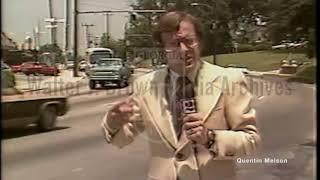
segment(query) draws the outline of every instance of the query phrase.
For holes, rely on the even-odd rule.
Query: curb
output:
[[[263,73],[263,76],[269,76],[273,77],[271,76],[286,78],[294,77],[294,75],[284,74],[279,74],[267,73]]]

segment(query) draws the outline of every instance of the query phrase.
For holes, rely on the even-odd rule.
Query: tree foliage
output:
[[[41,54],[47,52],[52,53],[54,55],[55,59],[54,61],[57,62],[63,62],[64,60],[63,56],[63,52],[61,48],[56,44],[45,44],[40,47],[39,52]]]
[[[132,4],[133,9],[155,9],[180,10],[186,11],[199,18],[202,22],[205,35],[205,39],[203,53],[207,55],[212,53],[213,43],[215,40],[218,53],[223,53],[228,51],[233,41],[237,41],[240,43],[250,43],[253,39],[249,34],[261,26],[267,29],[267,39],[276,44],[285,39],[296,40],[300,38],[304,38],[310,42],[314,42],[312,31],[313,32],[315,28],[315,11],[314,0],[213,0],[161,0],[137,0],[135,4]],[[151,34],[159,17],[159,14],[140,14],[135,21],[131,21],[131,25],[128,31],[129,33],[144,34]],[[134,44],[138,46],[145,46],[147,47],[152,45],[150,39],[146,38],[129,39]],[[206,4],[206,6],[201,5],[194,7],[190,5],[194,2],[201,4]],[[263,26],[259,22],[266,22]],[[212,23],[216,28],[212,30]]]
[[[103,33],[101,39],[101,41],[100,46],[105,48],[109,48],[113,50],[115,55],[115,57],[121,57],[123,58],[125,54],[124,44],[124,40],[122,39],[114,40],[111,36],[108,41],[107,34],[105,33]]]

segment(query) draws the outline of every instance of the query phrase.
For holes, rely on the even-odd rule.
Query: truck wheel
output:
[[[40,120],[39,118],[38,126],[40,131],[46,131],[51,130],[56,126],[56,122],[57,118],[56,110],[55,106],[46,106],[42,111],[40,115]]]
[[[121,88],[123,88],[127,86],[127,81],[125,80],[121,80],[118,82],[118,86]]]
[[[95,81],[90,80],[89,83],[89,88],[91,89],[95,89],[96,88],[96,84]]]

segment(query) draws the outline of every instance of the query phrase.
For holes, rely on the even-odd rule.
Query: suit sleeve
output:
[[[144,122],[141,115],[139,111],[140,108],[139,97],[134,91],[133,95],[131,95],[132,99],[133,97],[137,103],[134,109],[136,109],[132,116],[130,118],[130,122],[125,124],[119,129],[113,129],[108,125],[110,122],[116,120],[114,119],[110,119],[108,115],[109,112],[106,113],[102,121],[101,125],[106,141],[118,147],[119,148],[123,148],[123,147],[132,143],[137,135],[144,131],[145,127]],[[136,84],[134,82],[133,86],[134,88]]]
[[[260,143],[260,136],[257,129],[256,124],[256,111],[252,108],[250,104],[252,99],[252,94],[248,90],[246,80],[244,76],[241,72],[229,72],[233,74],[232,76],[228,75],[229,79],[228,79],[231,83],[228,89],[224,90],[225,106],[225,117],[230,127],[230,130],[215,130],[215,144],[211,147],[210,151],[214,153],[217,158],[222,157],[232,157],[246,155],[251,155],[255,152],[257,148]]]

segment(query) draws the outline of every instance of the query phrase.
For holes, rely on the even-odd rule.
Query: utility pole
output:
[[[91,38],[89,28],[95,26],[92,24],[82,24],[83,27],[85,27],[85,31],[86,37],[87,48],[90,48],[91,41],[90,40],[90,36]]]
[[[128,22],[125,23],[124,32],[124,57],[125,61],[128,61],[128,54],[127,56],[128,47],[129,43],[128,45],[129,42],[127,34],[128,24]]]
[[[109,46],[110,34],[110,15],[111,14],[107,13],[105,15],[105,24],[106,22],[105,27],[105,31],[107,35],[107,43]]]
[[[74,39],[73,46],[73,54],[74,60],[73,75],[74,77],[78,77],[78,57],[77,59],[78,54],[77,49],[78,51],[78,30],[77,32],[78,26],[77,28],[78,22],[78,0],[74,0],[74,14],[73,12],[74,20],[74,34],[73,41]]]
[[[57,44],[57,23],[64,23],[65,21],[65,19],[57,19],[53,17],[53,11],[52,0],[47,1],[49,2],[49,18],[46,18],[45,21],[46,22],[50,23],[50,25],[46,25],[46,29],[47,28],[51,29],[51,44]]]
[[[70,4],[70,0],[65,0],[65,38],[64,47],[65,55],[68,51],[69,45],[69,22],[70,24],[69,16]]]
[[[55,44],[57,43],[56,40],[56,22],[52,21],[51,24],[52,28],[51,29],[51,44]],[[49,8],[49,18],[54,18],[53,15],[53,13],[52,0],[49,0],[49,4],[48,2]]]

